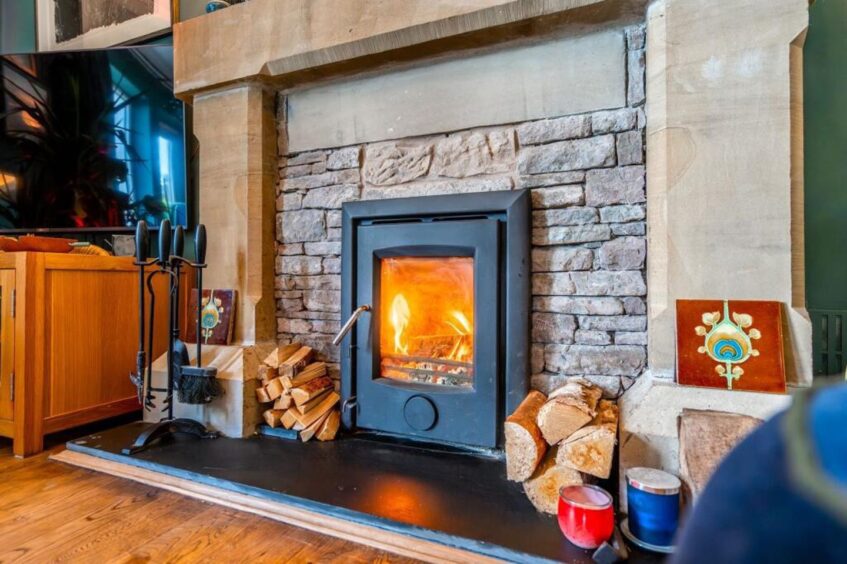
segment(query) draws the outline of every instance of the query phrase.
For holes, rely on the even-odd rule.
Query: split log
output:
[[[313,357],[314,352],[312,348],[304,346],[287,358],[279,363],[279,375],[285,377],[292,378],[296,375],[298,371],[307,366]]]
[[[258,377],[265,385],[268,381],[272,380],[278,376],[277,368],[261,364],[258,369]]]
[[[300,406],[308,402],[333,387],[332,380],[326,376],[313,379],[298,387],[291,389],[291,396],[296,405]]]
[[[281,419],[285,411],[274,409],[268,409],[263,414],[264,419],[268,426],[275,428],[279,426],[281,422]]]
[[[556,464],[557,452],[557,447],[552,447],[541,464],[530,478],[523,483],[524,490],[529,500],[538,511],[555,515],[558,511],[559,492],[563,486],[580,485],[584,482],[579,472],[570,468]]]
[[[257,399],[259,403],[268,403],[274,401],[269,396],[263,385],[256,388],[256,393]]]
[[[294,426],[295,430],[303,430],[330,410],[340,401],[340,395],[332,390],[319,404],[307,413],[303,414],[299,413],[296,409],[290,410],[286,413],[293,411],[296,422]]]
[[[317,433],[316,438],[320,441],[330,441],[334,439],[338,431],[340,424],[340,411],[334,410],[330,412],[329,416],[321,427],[320,431]]]
[[[551,445],[559,443],[590,422],[596,414],[596,406],[602,394],[602,389],[580,379],[572,379],[568,383],[551,393],[546,404],[538,411],[537,423],[546,441]]]
[[[320,362],[316,362],[306,366],[295,376],[281,376],[283,384],[286,390],[290,390],[293,388],[299,387],[314,379],[322,377],[327,375],[326,363]]]
[[[301,344],[297,342],[293,342],[293,343],[277,347],[264,359],[263,364],[274,369],[278,369],[281,363],[285,361],[302,348]]]
[[[286,410],[292,406],[293,402],[290,394],[286,392],[274,401],[274,409],[282,410]]]
[[[547,399],[543,393],[533,390],[527,396],[512,415],[508,417],[504,425],[505,448],[507,467],[507,479],[515,481],[522,481],[528,479],[533,473],[547,450],[547,445],[536,422],[539,410],[545,403]]]
[[[327,394],[334,390],[331,386],[321,391],[318,395],[314,397],[309,401],[301,405],[295,405],[295,407],[300,414],[305,414],[319,406],[321,401],[326,398]]]
[[[560,444],[556,460],[558,464],[603,479],[608,479],[610,475],[613,461],[617,430],[617,424],[618,414],[617,407],[612,401],[601,401],[599,407],[597,415],[589,425],[578,430]]]
[[[302,442],[308,442],[321,428],[330,415],[332,411],[327,411],[312,423],[300,432],[300,438]]]
[[[295,416],[297,412],[296,408],[292,406],[287,410],[284,413],[281,418],[282,426],[286,429],[292,429],[297,422]]]
[[[267,383],[264,387],[267,394],[271,401],[275,400],[283,394],[285,390],[281,378],[275,378]]]

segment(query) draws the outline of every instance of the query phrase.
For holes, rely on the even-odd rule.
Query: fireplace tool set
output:
[[[145,221],[139,221],[135,234],[136,254],[136,265],[139,269],[139,349],[137,355],[136,371],[130,374],[130,379],[137,388],[139,400],[147,411],[157,409],[154,393],[164,394],[162,413],[165,415],[161,421],[145,429],[130,447],[123,449],[123,454],[131,455],[146,449],[155,441],[165,436],[182,433],[202,438],[214,438],[219,435],[195,420],[184,418],[174,418],[173,396],[176,391],[179,402],[189,404],[206,404],[221,394],[216,368],[201,366],[201,350],[202,272],[205,267],[206,231],[203,224],[197,226],[194,237],[196,263],[182,257],[184,248],[184,229],[179,225],[172,231],[170,221],[164,220],[160,226],[158,246],[159,256],[148,260],[148,253],[150,244],[148,228]],[[165,387],[153,386],[152,375],[155,298],[153,283],[154,276],[168,276],[168,312],[167,382]],[[180,273],[183,268],[194,268],[197,274],[196,347],[196,366],[191,365],[186,344],[179,338],[180,298]],[[145,294],[149,297],[148,328],[145,323]]]

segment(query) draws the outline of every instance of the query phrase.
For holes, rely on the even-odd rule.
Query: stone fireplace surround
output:
[[[348,201],[528,189],[532,192],[532,256],[531,369],[533,386],[547,392],[571,375],[583,375],[616,396],[645,369],[647,333],[645,269],[646,259],[644,115],[644,25],[634,25],[619,32],[626,37],[625,106],[593,112],[416,137],[282,155],[276,205],[277,256],[276,260],[277,338],[282,342],[297,340],[316,349],[337,375],[339,352],[330,342],[339,325],[340,298],[341,204]],[[280,146],[286,146],[285,95],[278,97]]]

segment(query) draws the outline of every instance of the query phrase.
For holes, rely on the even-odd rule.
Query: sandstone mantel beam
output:
[[[180,98],[189,99],[198,92],[249,79],[267,80],[287,86],[340,74],[360,72],[393,62],[429,57],[449,51],[483,46],[520,36],[537,35],[567,23],[579,28],[591,27],[601,22],[643,19],[645,0],[397,0],[252,0],[247,3],[177,24],[174,29],[175,59],[175,91]]]

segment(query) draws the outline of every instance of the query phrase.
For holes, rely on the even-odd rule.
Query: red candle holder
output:
[[[595,549],[611,537],[614,529],[614,516],[613,501],[611,495],[602,488],[591,485],[576,485],[563,487],[560,491],[558,506],[558,520],[560,528],[564,535],[570,542],[583,549]]]

